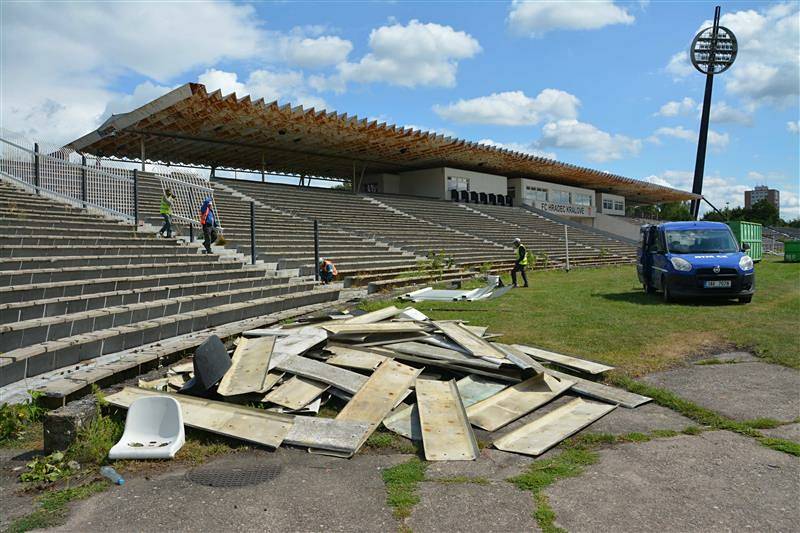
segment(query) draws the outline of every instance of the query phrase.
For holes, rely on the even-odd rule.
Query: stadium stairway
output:
[[[339,285],[321,288],[312,281],[281,276],[262,267],[246,265],[234,255],[200,255],[200,245],[156,238],[153,233],[33,194],[0,180],[0,387],[47,373],[89,362],[99,357],[263,315],[335,301],[339,295]]]
[[[452,260],[454,268],[446,269],[444,280],[464,277],[463,269],[475,268],[485,264],[506,261],[512,256],[511,249],[492,242],[415,217],[384,204],[378,199],[354,194],[350,192],[318,188],[305,188],[248,181],[217,180],[267,205],[307,219],[317,218],[325,224],[333,225],[355,235],[385,243],[414,254],[419,258],[427,257],[431,254],[442,254]],[[389,273],[396,278],[411,274],[397,271]]]

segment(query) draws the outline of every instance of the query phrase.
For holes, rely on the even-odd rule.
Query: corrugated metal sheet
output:
[[[506,176],[510,178],[530,178],[623,195],[629,200],[645,202],[681,201],[693,198],[693,194],[605,172],[430,132],[405,128],[338,113],[286,105],[216,92],[208,93],[202,84],[188,83],[131,112],[112,116],[98,129],[70,143],[71,148],[96,155],[138,159],[140,155],[140,139],[145,138],[147,159],[156,161],[232,168],[259,171],[264,167],[268,172],[325,177],[350,180],[355,173],[354,164],[365,165],[369,173],[392,173],[446,166]]]

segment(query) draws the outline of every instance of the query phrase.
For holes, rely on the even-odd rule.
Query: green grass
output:
[[[616,374],[611,377],[614,384],[635,393],[651,397],[655,403],[673,410],[702,425],[715,429],[732,431],[755,439],[761,444],[769,448],[800,457],[800,444],[783,439],[766,437],[756,430],[776,427],[782,423],[771,419],[765,418],[743,421],[736,421],[697,405],[676,395],[670,391],[643,383],[622,375]]]
[[[564,531],[554,525],[555,515],[543,491],[548,486],[561,479],[578,476],[590,465],[596,463],[599,459],[599,455],[585,446],[566,447],[562,453],[552,459],[533,462],[523,474],[507,479],[519,489],[532,492],[536,506],[534,516],[543,532],[548,533],[554,533]]]
[[[646,295],[638,284],[634,265],[565,271],[532,272],[530,276],[531,288],[514,290],[499,299],[475,302],[424,302],[410,304],[434,319],[463,319],[477,325],[488,326],[490,333],[503,333],[503,342],[529,344],[558,352],[582,356],[616,366],[626,374],[635,376],[666,368],[689,357],[735,347],[752,350],[769,361],[800,369],[800,330],[797,326],[797,318],[800,314],[800,264],[784,263],[769,259],[756,265],[757,291],[752,302],[746,305],[725,301],[663,303],[659,294]],[[397,301],[369,302],[365,307],[372,311]]]
[[[67,505],[71,502],[85,499],[108,488],[110,484],[105,481],[98,481],[88,484],[45,493],[37,498],[38,508],[31,513],[17,519],[8,526],[5,533],[21,533],[37,529],[51,528],[64,523],[68,513]]]
[[[413,507],[420,501],[417,492],[417,485],[424,480],[427,464],[416,457],[406,462],[384,470],[382,475],[387,491],[387,504],[392,507],[394,516],[400,520],[409,516]]]

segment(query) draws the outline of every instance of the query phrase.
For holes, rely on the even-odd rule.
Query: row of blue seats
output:
[[[471,191],[459,191],[454,189],[450,191],[451,200],[455,202],[473,203],[480,204],[506,206],[513,207],[513,198],[509,195],[502,195],[500,194]]]

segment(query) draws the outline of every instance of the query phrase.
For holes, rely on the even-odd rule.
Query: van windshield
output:
[[[739,251],[739,247],[731,232],[726,229],[688,229],[686,230],[671,230],[666,231],[666,239],[668,250],[673,253],[685,254],[706,253],[726,253]]]

